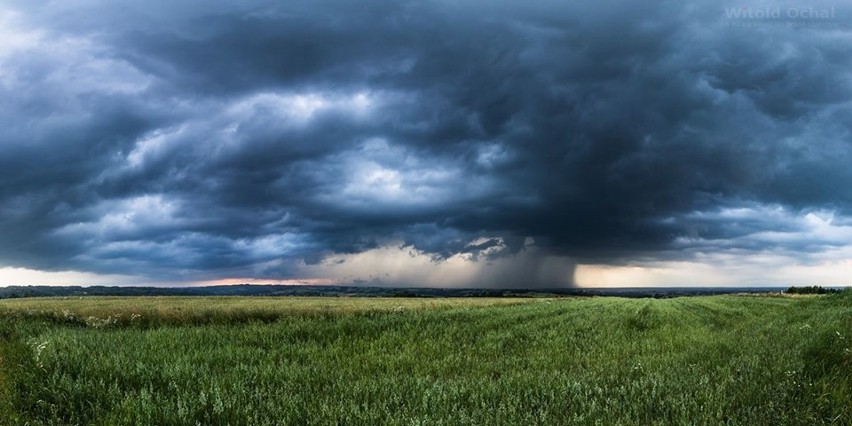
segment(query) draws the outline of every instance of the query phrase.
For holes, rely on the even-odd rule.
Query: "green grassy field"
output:
[[[663,299],[580,298],[536,299],[271,298],[156,298],[17,299],[0,301],[0,424],[204,424],[495,424],[852,424],[852,291],[837,295],[802,297],[715,296]]]

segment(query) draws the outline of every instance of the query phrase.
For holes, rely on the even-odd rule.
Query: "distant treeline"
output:
[[[133,296],[282,296],[375,297],[546,297],[573,296],[593,296],[644,297],[663,298],[702,295],[740,293],[767,293],[784,291],[779,287],[691,287],[669,288],[564,288],[542,289],[518,289],[434,288],[424,288],[410,287],[405,288],[362,286],[330,285],[260,285],[238,284],[234,285],[191,287],[154,287],[132,286],[126,287],[104,286],[18,286],[0,287],[0,299],[30,297]],[[837,292],[837,290],[814,287],[792,287],[786,292],[798,294]]]
[[[838,289],[826,288],[819,286],[813,285],[815,286],[801,286],[803,287],[792,286],[786,290],[786,293],[791,294],[823,294],[838,293],[841,291]]]
[[[509,289],[424,288],[401,288],[360,286],[316,285],[257,285],[240,284],[234,285],[187,287],[152,287],[130,286],[126,287],[104,286],[18,286],[0,287],[0,298],[47,297],[119,296],[308,296],[315,297],[319,296],[338,297],[344,296],[361,297],[531,297],[573,295],[586,295],[587,291],[580,289],[557,289],[547,290]]]

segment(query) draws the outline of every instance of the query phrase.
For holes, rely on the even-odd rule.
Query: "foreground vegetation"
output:
[[[385,424],[852,424],[852,292],[831,295],[786,297],[716,296],[665,299],[578,298],[539,299],[263,298],[112,298],[0,300],[0,424]]]

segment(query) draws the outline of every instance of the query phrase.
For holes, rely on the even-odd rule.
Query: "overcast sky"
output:
[[[852,12],[848,1],[501,1],[314,0],[310,1],[0,1],[0,284],[168,284],[290,282],[493,287],[852,284]]]

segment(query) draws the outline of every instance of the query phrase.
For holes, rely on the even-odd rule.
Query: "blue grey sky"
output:
[[[256,1],[0,1],[0,284],[159,284],[262,282],[501,287],[848,284],[852,263],[852,13],[849,2],[831,1],[476,1],[324,0],[305,2]]]

